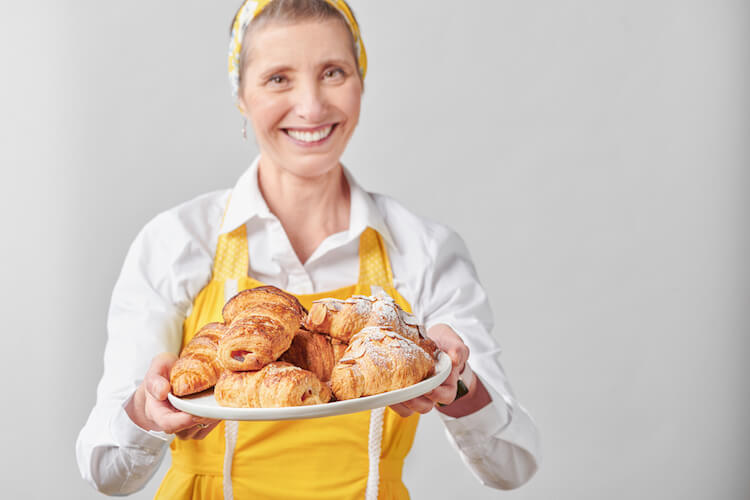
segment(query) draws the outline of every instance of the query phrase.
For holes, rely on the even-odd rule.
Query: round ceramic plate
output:
[[[411,386],[381,394],[353,399],[323,404],[294,407],[274,408],[235,408],[219,406],[214,397],[212,389],[193,395],[182,397],[177,397],[170,393],[168,397],[171,404],[176,408],[187,413],[202,417],[226,420],[252,421],[257,420],[287,420],[323,417],[352,413],[383,407],[409,400],[422,395],[439,386],[449,375],[451,368],[450,358],[444,353],[440,352],[433,376]]]

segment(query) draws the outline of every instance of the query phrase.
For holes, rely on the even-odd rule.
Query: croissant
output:
[[[278,359],[290,346],[299,322],[293,318],[286,321],[281,321],[275,317],[267,316],[243,316],[231,324],[226,333],[219,342],[218,357],[222,366],[228,370],[237,371],[259,370],[265,365]]]
[[[229,325],[229,329],[219,343],[218,357],[222,366],[228,370],[237,371],[259,370],[265,365],[278,359],[290,346],[294,336],[306,312],[295,297],[275,287],[265,286],[240,292],[224,306],[222,314]]]
[[[182,396],[199,392],[214,386],[220,375],[222,369],[217,357],[219,339],[226,333],[226,327],[220,323],[208,323],[199,330],[193,338],[183,349],[178,360],[172,368],[170,374],[170,382],[174,395]]]
[[[298,367],[312,372],[323,382],[330,380],[331,371],[337,360],[336,353],[344,354],[339,343],[335,349],[331,338],[321,334],[306,331],[300,329],[296,333],[289,349],[281,356],[280,360],[288,362]],[[343,345],[344,350],[347,345]]]
[[[348,344],[334,338],[331,338],[331,342],[333,350],[334,356],[334,362],[337,363],[343,356],[345,352],[348,347]]]
[[[404,312],[390,296],[369,297],[356,295],[344,300],[328,298],[313,302],[310,312],[304,322],[304,327],[311,331],[328,334],[332,337],[348,343],[353,335],[368,326],[375,326],[394,331],[407,338],[416,341],[420,335],[419,327],[411,321],[407,322],[405,318],[412,320],[412,316]]]
[[[422,380],[433,371],[435,359],[416,343],[398,333],[377,327],[368,327],[353,336],[344,355],[333,368],[330,383],[336,398],[342,400],[378,394],[412,385]]]
[[[233,407],[264,408],[273,408],[309,405],[327,403],[331,398],[331,392],[327,385],[323,383],[311,372],[297,367],[285,362],[274,362],[264,366],[261,370],[248,372],[238,372],[224,371],[216,385],[214,392],[214,397],[219,405]]]
[[[274,286],[263,286],[242,291],[230,299],[225,305],[222,310],[222,315],[226,324],[230,324],[239,316],[253,310],[258,306],[266,306],[274,304],[286,306],[294,310],[300,317],[304,317],[308,312],[300,303],[297,298]]]

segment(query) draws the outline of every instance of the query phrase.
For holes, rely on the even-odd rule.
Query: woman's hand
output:
[[[153,360],[142,383],[126,406],[125,409],[132,421],[145,430],[161,431],[170,434],[175,434],[182,439],[202,439],[221,421],[206,418],[198,417],[179,411],[172,406],[167,399],[167,395],[170,391],[169,373],[178,357],[171,353],[163,353],[156,356]]]
[[[424,414],[432,410],[436,404],[449,405],[455,400],[459,375],[463,370],[469,356],[469,349],[455,332],[449,326],[442,324],[433,325],[426,333],[437,345],[440,349],[448,355],[452,363],[452,368],[450,374],[442,384],[425,395],[391,406],[400,416],[406,417],[415,412]]]

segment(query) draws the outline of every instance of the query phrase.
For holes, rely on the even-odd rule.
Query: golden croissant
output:
[[[219,343],[218,359],[224,368],[234,371],[258,370],[265,365],[278,359],[290,346],[304,316],[305,310],[295,297],[274,287],[265,286],[241,292],[231,299],[225,306],[222,313],[229,326],[228,330]]]
[[[222,366],[228,370],[237,371],[259,370],[265,365],[278,359],[291,345],[298,324],[291,325],[287,322],[280,321],[274,317],[262,316],[247,316],[233,322],[219,343],[218,357]]]
[[[326,403],[331,399],[331,392],[328,386],[322,382],[311,372],[284,362],[273,362],[256,371],[242,372],[224,371],[214,389],[214,395],[217,402],[220,406],[255,408],[273,408],[310,405]]]
[[[280,361],[285,361],[313,373],[323,382],[330,380],[331,372],[335,364],[342,356],[347,345],[333,339],[325,335],[299,329],[296,334],[289,349],[280,357]]]
[[[390,296],[375,296],[369,297],[355,295],[348,299],[342,300],[329,298],[314,301],[303,326],[310,331],[327,334],[346,343],[350,342],[352,336],[368,326],[376,326],[396,332],[405,337],[415,341],[420,337],[420,331],[413,321],[405,321],[414,318],[402,310]]]
[[[219,339],[226,333],[226,327],[220,323],[208,323],[199,330],[187,345],[183,349],[178,360],[172,368],[170,374],[170,382],[174,395],[181,396],[191,394],[202,391],[214,386],[220,375],[222,369],[217,357]]]
[[[376,327],[367,327],[352,337],[351,341],[343,356],[334,367],[331,377],[331,386],[337,399],[343,400],[378,394],[412,385],[422,380],[433,371],[435,361],[434,357],[413,341],[395,332]]]
[[[226,324],[230,324],[239,316],[257,309],[258,306],[265,307],[272,305],[278,305],[285,306],[294,310],[300,317],[304,317],[307,313],[306,309],[302,306],[296,297],[274,286],[262,286],[240,292],[229,300],[222,309],[222,315]]]

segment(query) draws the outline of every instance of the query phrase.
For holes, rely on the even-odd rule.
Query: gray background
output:
[[[343,159],[367,188],[393,195],[416,211],[453,226],[465,238],[493,303],[505,367],[518,396],[540,426],[544,457],[538,476],[520,490],[504,493],[480,487],[449,447],[434,415],[425,418],[404,475],[414,498],[617,499],[741,499],[750,497],[748,346],[748,196],[750,113],[750,2],[725,0],[469,2],[353,0],[370,58],[361,123]],[[4,498],[98,498],[78,476],[73,443],[93,404],[102,362],[108,299],[127,248],[141,226],[158,212],[206,191],[231,186],[255,153],[255,144],[240,139],[241,119],[231,100],[225,74],[227,29],[237,1],[3,2],[0,12],[0,143],[3,283],[3,409],[0,424],[0,480]],[[156,480],[134,498],[151,498]]]

